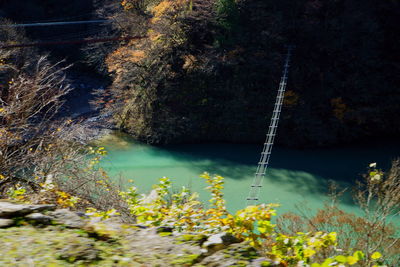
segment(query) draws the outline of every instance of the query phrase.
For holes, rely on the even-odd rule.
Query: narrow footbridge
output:
[[[248,205],[255,205],[258,203],[263,181],[266,174],[275,138],[283,103],[287,82],[291,56],[294,46],[290,45],[287,52],[284,68],[279,87],[271,120],[266,138],[258,165],[257,170],[255,174],[253,182],[250,188],[249,194],[246,200]]]
[[[35,28],[39,27],[48,29],[49,36],[44,40],[35,42],[23,43],[4,43],[0,42],[0,49],[10,49],[43,46],[47,46],[68,45],[86,43],[100,43],[122,41],[127,41],[135,39],[142,39],[146,36],[103,36],[99,37],[99,35],[104,35],[101,29],[113,22],[110,20],[88,20],[84,21],[61,21],[43,22],[33,23],[11,24],[0,24],[0,31],[9,28]],[[63,26],[69,26],[74,27],[72,33],[67,34],[63,32]],[[79,30],[81,25],[92,25],[85,30]],[[60,29],[58,30],[49,30],[55,27]]]

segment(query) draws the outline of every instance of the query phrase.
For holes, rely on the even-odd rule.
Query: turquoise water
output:
[[[153,184],[157,183],[158,179],[164,176],[169,177],[176,186],[188,186],[194,191],[199,192],[202,200],[209,200],[209,195],[204,189],[207,184],[198,176],[205,171],[211,174],[218,174],[225,177],[225,193],[228,209],[232,211],[243,208],[256,167],[262,147],[258,145],[224,144],[193,144],[156,147],[140,144],[122,135],[113,135],[99,142],[108,149],[109,154],[103,161],[102,166],[115,178],[121,177],[124,182],[132,179],[141,192],[148,192]],[[344,186],[351,186],[355,179],[359,179],[370,162],[377,162],[379,167],[385,169],[390,166],[390,161],[400,155],[399,150],[400,146],[390,145],[372,145],[368,146],[354,146],[341,148],[310,150],[297,150],[274,147],[269,170],[262,189],[261,202],[282,204],[277,213],[294,211],[296,204],[314,209],[321,207],[328,198],[326,197],[328,180],[333,180]],[[350,197],[346,197],[342,203],[343,207],[349,211],[356,211]]]

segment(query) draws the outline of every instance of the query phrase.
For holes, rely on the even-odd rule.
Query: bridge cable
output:
[[[34,27],[53,26],[67,25],[86,24],[91,24],[106,23],[110,23],[110,20],[88,20],[84,21],[75,21],[53,22],[32,23],[18,24],[4,24],[0,25],[0,28],[5,28],[24,27]]]

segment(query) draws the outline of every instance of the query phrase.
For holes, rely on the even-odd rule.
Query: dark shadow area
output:
[[[73,89],[65,98],[66,104],[61,108],[60,117],[77,117],[81,115],[90,113],[94,111],[91,107],[89,103],[94,97],[91,92],[96,89],[106,88],[110,83],[109,77],[99,74],[97,67],[88,64],[85,48],[87,47],[87,43],[77,43],[74,44],[40,45],[35,48],[37,52],[44,55],[49,54],[49,59],[54,62],[65,60],[64,65],[73,65],[66,73],[67,80]],[[82,21],[98,19],[95,14],[95,1],[91,0],[37,0],[15,1],[0,1],[0,17],[6,18],[17,24]],[[54,25],[45,26],[23,27],[19,28],[26,34],[29,43],[42,43],[72,41],[81,41],[88,38],[95,38],[104,33],[104,29],[106,25],[94,23],[92,24]]]
[[[319,177],[323,177],[341,182],[352,182],[365,172],[369,163],[373,162],[377,162],[379,167],[385,170],[389,168],[392,160],[400,156],[400,143],[395,144],[381,143],[380,144],[350,145],[346,147],[323,149],[310,149],[300,150],[274,147],[270,163],[270,167],[276,169],[282,169],[307,172]],[[184,161],[201,160],[210,160],[214,162],[221,163],[222,166],[235,164],[253,166],[255,171],[262,147],[261,145],[223,144],[202,144],[200,145],[185,145],[165,146],[160,149]],[[236,178],[240,178],[239,174]]]
[[[0,16],[4,17],[11,20],[16,23],[37,23],[52,22],[89,20],[93,18],[93,12],[94,8],[92,0],[30,0],[28,1],[0,1]],[[82,24],[80,25],[65,25],[55,26],[33,27],[24,27],[27,37],[34,42],[47,42],[65,40],[73,40],[86,38],[101,31],[101,25],[89,24]],[[82,57],[80,49],[83,45],[55,45],[51,46],[45,46],[39,47],[42,53],[47,53],[51,52],[52,56],[63,59],[66,58],[71,62],[79,62]]]
[[[109,85],[110,81],[104,77],[95,73],[91,72],[85,72],[77,68],[73,68],[68,71],[67,76],[68,81],[74,89],[66,96],[65,101],[66,101],[62,109],[62,116],[76,118],[76,117],[95,112],[95,109],[89,103],[95,99],[93,92],[95,90],[101,90],[105,89]]]

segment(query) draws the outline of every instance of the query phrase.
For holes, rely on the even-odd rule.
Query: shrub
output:
[[[400,245],[399,227],[394,223],[391,220],[400,214],[400,160],[393,161],[391,169],[385,173],[381,170],[377,169],[375,163],[371,164],[366,175],[364,175],[363,180],[358,182],[356,187],[353,192],[354,197],[363,214],[361,217],[354,214],[346,212],[339,207],[337,201],[337,194],[332,195],[334,201],[330,204],[326,204],[323,209],[319,209],[315,215],[309,215],[301,209],[299,215],[293,213],[285,214],[278,219],[278,227],[282,232],[290,235],[300,231],[334,231],[338,233],[338,245],[345,251],[351,253],[357,250],[365,252],[365,258],[362,262],[363,266],[372,266],[377,256],[376,251],[378,250],[382,252],[383,256],[378,258],[381,262],[390,266],[396,266],[400,259],[399,253]]]

